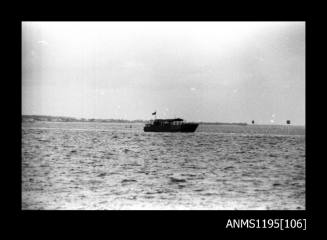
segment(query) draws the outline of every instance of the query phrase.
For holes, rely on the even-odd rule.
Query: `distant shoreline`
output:
[[[76,118],[72,117],[56,116],[36,115],[22,115],[22,121],[25,122],[43,121],[54,122],[92,122],[113,123],[145,123],[149,121],[147,120],[138,119],[136,120],[114,119],[98,119]],[[213,125],[238,125],[245,126],[249,124],[245,123],[233,123],[213,122],[196,122],[200,124]]]
[[[135,120],[115,119],[96,119],[78,118],[61,116],[57,116],[35,115],[22,115],[22,122],[33,122],[37,121],[54,122],[89,122],[110,123],[146,123],[150,120],[145,120],[139,119]],[[243,123],[238,123],[210,122],[204,122],[200,121],[202,122],[195,122],[197,123],[205,125],[225,125],[244,126],[250,126],[253,124]],[[257,125],[272,125],[270,124],[254,124]],[[288,126],[285,124],[277,124],[275,125]],[[290,125],[293,126],[301,126],[305,127],[305,125]]]

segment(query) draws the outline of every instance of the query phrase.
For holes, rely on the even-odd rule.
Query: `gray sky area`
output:
[[[189,121],[247,122],[252,120],[264,124],[284,124],[288,118],[294,124],[305,125],[305,22],[299,22],[22,22],[22,114],[30,114],[77,117],[82,118],[99,118],[148,119],[152,118],[151,112],[157,110],[157,118],[181,117]]]

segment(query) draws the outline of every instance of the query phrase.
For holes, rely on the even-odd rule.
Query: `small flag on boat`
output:
[[[152,113],[152,115],[156,115],[156,111]]]

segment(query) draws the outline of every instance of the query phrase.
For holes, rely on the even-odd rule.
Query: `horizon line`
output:
[[[109,120],[136,121],[149,121],[153,119],[148,120],[140,119],[135,119],[131,120],[122,118],[89,118],[81,117],[61,116],[48,115],[28,114],[22,114],[22,117],[34,117],[32,116],[39,117],[43,117],[62,118],[70,118],[78,120],[87,120],[85,121],[92,120]],[[238,124],[257,125],[287,125],[289,124],[275,123],[262,123],[258,122],[254,124],[251,124],[251,120],[248,124],[248,122],[228,122],[210,121],[193,121],[191,122],[204,123],[219,123],[234,124]],[[305,126],[305,124],[291,124],[289,125],[296,126]]]

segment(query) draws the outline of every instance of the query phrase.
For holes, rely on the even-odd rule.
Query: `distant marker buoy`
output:
[[[256,121],[252,120],[252,124],[256,123],[254,122]]]
[[[286,122],[288,125],[292,123],[290,122],[292,121],[288,120]]]

